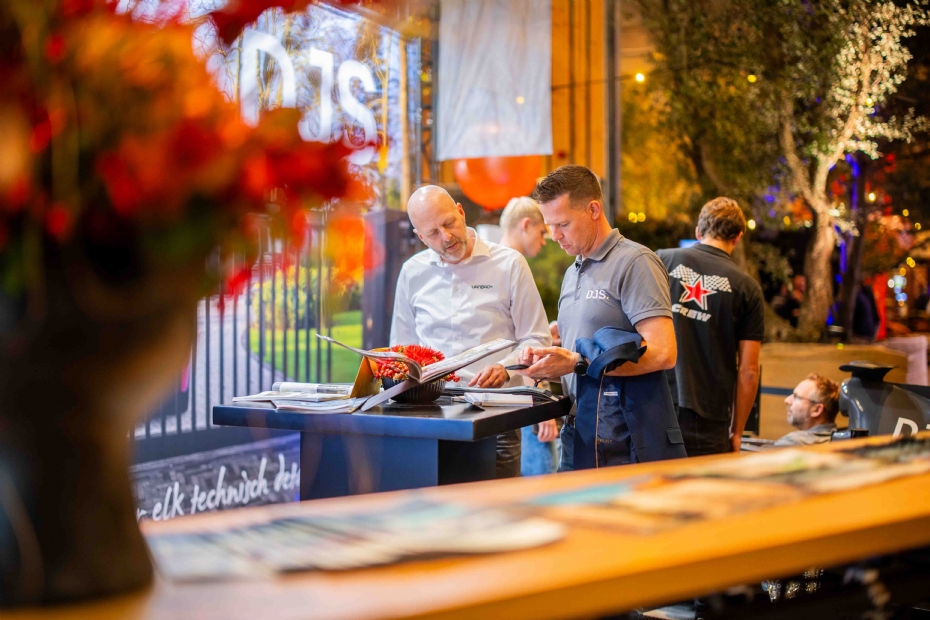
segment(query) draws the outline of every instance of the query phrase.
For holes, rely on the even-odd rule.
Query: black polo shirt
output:
[[[764,334],[764,303],[760,285],[737,267],[726,252],[706,244],[697,244],[689,248],[659,250],[658,254],[669,274],[673,319],[677,341],[678,355],[675,369],[667,372],[673,396],[679,406],[691,409],[704,418],[721,421],[731,420],[737,380],[737,359],[739,342],[747,340],[762,341]]]

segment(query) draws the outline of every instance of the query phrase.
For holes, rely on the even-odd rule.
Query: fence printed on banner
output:
[[[213,405],[231,402],[232,397],[270,390],[275,381],[330,382],[333,378],[333,354],[331,344],[319,342],[315,335],[319,332],[332,336],[332,318],[327,311],[326,292],[329,288],[331,273],[324,259],[325,231],[325,211],[309,213],[307,230],[300,245],[276,235],[267,224],[260,230],[258,256],[251,268],[245,290],[233,296],[222,289],[200,302],[197,314],[197,336],[190,360],[176,387],[146,421],[138,425],[133,433],[137,463],[179,456],[275,436],[266,432],[259,437],[252,429],[215,427],[210,419]]]

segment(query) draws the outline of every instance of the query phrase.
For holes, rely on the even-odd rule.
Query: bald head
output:
[[[407,204],[408,216],[420,240],[440,255],[446,263],[458,263],[470,254],[471,243],[468,237],[464,211],[461,205],[455,202],[446,190],[437,186],[429,185],[416,190],[411,196]]]
[[[443,213],[456,211],[458,206],[456,202],[446,190],[434,185],[427,185],[416,190],[409,199],[407,205],[408,216],[415,228],[420,228],[420,222],[427,213]]]

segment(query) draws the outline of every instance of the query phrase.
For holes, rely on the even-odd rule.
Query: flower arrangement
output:
[[[13,0],[0,7],[0,165],[0,292],[28,309],[29,301],[41,298],[49,251],[66,263],[88,265],[87,270],[107,286],[144,283],[151,272],[194,265],[203,273],[207,257],[219,247],[220,257],[200,279],[199,295],[225,276],[223,256],[230,251],[248,252],[253,242],[249,214],[265,213],[288,226],[298,223],[297,212],[358,191],[344,159],[349,150],[339,142],[327,145],[302,141],[297,129],[300,111],[286,108],[264,113],[255,128],[243,123],[238,108],[215,87],[204,61],[192,51],[194,26],[173,18],[150,24],[116,12],[116,2],[88,0]],[[225,36],[235,31],[232,25],[220,20]],[[260,3],[248,2],[253,13]]]
[[[424,367],[444,359],[444,354],[432,348],[419,345],[395,345],[390,348],[391,351],[400,353],[413,360]],[[377,367],[374,373],[375,378],[399,381],[406,379],[408,375],[407,365],[403,362],[392,360],[377,360]],[[456,382],[460,379],[454,372],[441,379],[450,382]]]

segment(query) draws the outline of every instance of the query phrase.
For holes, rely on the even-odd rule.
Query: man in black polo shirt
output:
[[[764,333],[764,303],[760,286],[733,263],[730,255],[746,230],[746,222],[740,206],[732,199],[721,197],[709,202],[702,208],[696,230],[699,243],[689,248],[660,250],[658,254],[669,272],[673,319],[679,354],[675,368],[668,373],[672,394],[677,404],[680,424],[688,456],[739,451],[741,436],[756,396],[759,376],[759,352]]]

